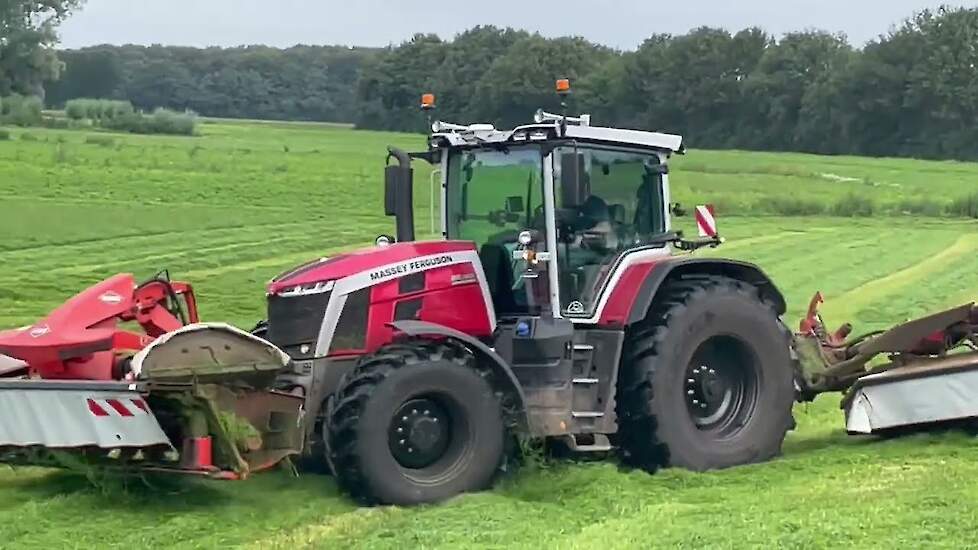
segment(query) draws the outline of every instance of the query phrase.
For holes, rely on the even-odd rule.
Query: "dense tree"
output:
[[[374,50],[339,47],[299,46],[283,50],[261,46],[198,49],[194,48],[128,45],[119,47],[101,46],[60,52],[66,68],[61,80],[48,84],[48,104],[59,107],[69,99],[82,97],[128,99],[139,109],[150,110],[156,107],[191,110],[211,116],[222,117],[311,120],[353,122],[357,112],[356,85],[361,67],[366,59],[374,55]]]
[[[57,41],[56,27],[76,8],[81,4],[81,0],[0,0],[0,96],[16,93],[44,96],[43,82],[57,79],[62,69],[53,48]]]
[[[744,110],[749,119],[756,121],[753,134],[744,144],[749,147],[771,149],[818,149],[820,136],[812,135],[810,125],[801,119],[803,104],[819,101],[818,95],[809,95],[809,91],[821,91],[825,85],[825,80],[845,65],[848,60],[851,49],[844,37],[816,31],[789,34],[779,41],[766,48],[758,63],[745,82],[744,91],[749,101]],[[780,141],[771,141],[772,137]]]
[[[570,111],[592,113],[596,124],[683,133],[691,146],[978,159],[978,9],[942,9],[915,14],[906,23],[858,50],[850,46],[844,36],[818,31],[791,33],[777,39],[754,27],[735,33],[705,26],[681,35],[652,35],[636,51],[620,52],[575,37],[551,38],[511,29],[480,25],[446,41],[434,35],[419,34],[404,43],[382,49],[300,46],[283,50],[259,46],[202,49],[154,46],[105,46],[60,52],[67,68],[61,81],[48,84],[49,104],[58,105],[74,97],[97,97],[129,100],[143,111],[159,107],[189,109],[211,116],[356,122],[360,127],[422,132],[426,118],[417,110],[421,92],[435,92],[438,97],[438,118],[455,122],[492,122],[502,127],[527,122],[536,108],[560,109],[552,87],[554,79],[568,76],[573,82]],[[4,57],[0,54],[0,93],[37,87],[36,65],[4,72]],[[72,5],[76,3],[15,3],[21,6]],[[53,11],[47,16],[55,23],[66,12]],[[8,76],[21,69],[34,77]]]

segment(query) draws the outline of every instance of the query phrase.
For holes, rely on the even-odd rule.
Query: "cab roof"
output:
[[[438,122],[434,124],[430,141],[432,148],[478,146],[493,144],[519,144],[541,142],[558,139],[570,139],[585,142],[635,147],[671,153],[683,154],[685,150],[682,136],[670,134],[618,128],[598,127],[582,124],[561,123],[557,121],[520,126],[512,130],[499,130],[488,124],[475,124],[468,126],[461,126]]]

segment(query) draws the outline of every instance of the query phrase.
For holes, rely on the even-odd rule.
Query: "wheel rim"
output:
[[[433,397],[424,397],[408,400],[395,413],[389,428],[389,445],[392,456],[402,467],[418,470],[432,466],[445,457],[451,446],[452,440],[452,423],[448,410]]]
[[[712,337],[703,342],[694,353],[685,373],[684,394],[690,418],[698,430],[722,438],[728,438],[738,433],[752,416],[757,400],[759,381],[759,372],[755,355],[744,342],[732,336],[721,335]]]

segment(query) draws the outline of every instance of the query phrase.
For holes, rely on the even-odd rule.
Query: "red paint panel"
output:
[[[149,413],[148,404],[147,406],[146,402],[140,399],[132,399],[131,401],[134,405],[145,413]]]
[[[115,399],[107,399],[105,402],[121,416],[125,417],[129,417],[134,416],[132,412],[122,404],[119,400]]]
[[[622,327],[626,324],[632,307],[644,281],[656,263],[651,261],[647,263],[635,264],[627,267],[625,271],[614,288],[610,289],[611,294],[598,321],[599,325],[609,327]]]
[[[106,417],[110,414],[94,400],[90,398],[87,400],[87,404],[90,411],[94,416],[99,417]]]
[[[465,263],[427,270],[425,278],[425,289],[415,292],[400,294],[398,279],[378,284],[372,289],[366,343],[367,350],[337,350],[330,355],[372,352],[393,340],[394,332],[389,325],[394,319],[396,305],[399,301],[418,299],[423,300],[417,319],[455,329],[477,337],[490,337],[492,324],[478,280],[458,283],[458,276],[474,276],[476,270],[471,263]]]
[[[491,324],[483,295],[478,283],[469,283],[454,286],[425,296],[424,303],[419,316],[419,320],[433,323],[452,328],[475,337],[486,337],[491,335]]]

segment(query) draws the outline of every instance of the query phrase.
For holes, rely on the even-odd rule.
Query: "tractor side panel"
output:
[[[372,291],[366,343],[367,351],[372,352],[393,340],[394,333],[389,324],[396,321],[422,321],[453,329],[478,338],[490,337],[492,333],[492,322],[473,264],[462,263],[417,273],[375,286]]]
[[[629,265],[615,286],[610,289],[611,294],[606,305],[602,311],[598,321],[599,326],[605,328],[622,328],[627,324],[632,308],[644,282],[655,267],[656,262]]]

